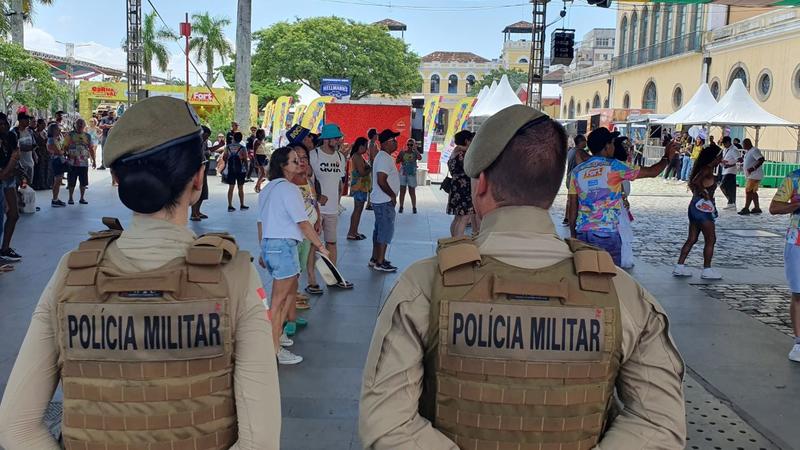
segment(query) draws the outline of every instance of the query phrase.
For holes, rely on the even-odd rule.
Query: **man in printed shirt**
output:
[[[593,156],[573,169],[569,187],[569,201],[568,216],[571,236],[589,244],[599,247],[610,253],[616,265],[621,265],[621,240],[618,227],[622,201],[622,181],[656,177],[667,165],[679,147],[678,143],[673,141],[666,146],[664,155],[657,164],[647,167],[633,166],[615,159],[613,139],[621,134],[602,127],[591,132],[588,138],[588,146]]]
[[[790,313],[794,334],[794,344],[788,356],[791,361],[800,362],[800,196],[799,192],[800,178],[800,170],[796,170],[787,175],[773,198],[768,211],[773,215],[782,214],[790,214],[791,219],[787,231],[784,255],[785,261],[785,274],[792,296],[790,307]]]

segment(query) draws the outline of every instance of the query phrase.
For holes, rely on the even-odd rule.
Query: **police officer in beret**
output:
[[[667,317],[658,302],[625,272],[615,267],[608,253],[574,240],[559,240],[549,211],[565,174],[567,140],[563,127],[538,110],[516,104],[489,118],[476,134],[465,160],[465,173],[471,177],[474,207],[483,224],[479,235],[473,239],[463,237],[440,241],[436,256],[413,264],[400,276],[379,314],[363,375],[358,431],[365,449],[683,449],[686,431],[682,381],[685,367],[669,333]]]
[[[104,164],[112,169],[121,202],[133,212],[129,228],[123,231],[117,219],[102,220],[110,229],[95,233],[64,257],[41,295],[0,404],[0,445],[7,450],[25,449],[54,450],[61,448],[42,423],[42,418],[59,382],[63,389],[62,439],[65,449],[146,449],[279,449],[281,423],[277,369],[269,325],[262,302],[265,296],[260,278],[247,252],[239,250],[233,238],[225,234],[208,234],[197,238],[187,227],[188,211],[201,195],[206,161],[200,123],[190,104],[170,97],[153,97],[137,103],[113,126],[104,150]]]

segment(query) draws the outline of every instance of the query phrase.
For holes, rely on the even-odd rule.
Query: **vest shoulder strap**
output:
[[[481,263],[481,257],[478,247],[471,238],[463,237],[458,238],[444,239],[439,240],[437,251],[437,263],[439,271],[443,278],[443,282],[445,286],[455,286],[466,285],[474,283],[474,265]]]
[[[573,253],[573,260],[575,271],[579,278],[580,285],[582,290],[605,293],[612,292],[611,278],[616,277],[616,267],[610,255],[602,249],[587,244],[575,239],[566,239],[570,249]]]
[[[102,260],[109,245],[121,235],[121,230],[107,230],[103,231],[90,233],[89,239],[80,243],[77,249],[69,253],[67,260],[67,267],[69,271],[66,278],[66,285],[71,286],[87,286],[94,285],[95,283],[98,266]]]
[[[190,282],[205,283],[216,283],[220,281],[221,274],[217,266],[226,264],[236,257],[239,252],[238,247],[233,236],[226,233],[208,233],[198,237],[187,251],[185,260],[188,266],[188,278]]]

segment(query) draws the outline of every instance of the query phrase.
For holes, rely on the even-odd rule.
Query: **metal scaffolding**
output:
[[[528,92],[527,105],[537,109],[541,110],[542,106],[542,82],[544,73],[545,45],[545,36],[546,5],[548,0],[531,0],[533,12],[532,15],[532,39],[531,52],[529,60],[529,65],[527,89]]]
[[[142,0],[126,0],[127,4],[127,57],[128,107],[140,100],[143,77],[143,55],[142,28]]]

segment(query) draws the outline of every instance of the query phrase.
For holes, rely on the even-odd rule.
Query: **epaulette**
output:
[[[481,263],[481,256],[478,247],[471,238],[465,237],[442,239],[438,241],[437,257],[439,271],[443,278],[443,282],[445,286],[451,286],[466,285],[474,283],[474,266]]]
[[[573,261],[575,270],[579,278],[580,286],[582,290],[605,293],[612,292],[611,278],[616,277],[616,267],[610,255],[605,251],[597,247],[589,245],[576,239],[567,239],[566,241],[570,249],[573,253]]]

